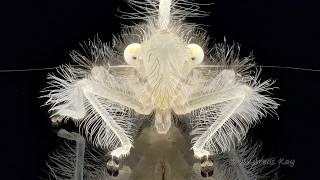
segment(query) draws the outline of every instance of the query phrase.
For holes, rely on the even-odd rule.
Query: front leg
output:
[[[212,149],[217,150],[220,148],[223,149],[227,149],[226,144],[222,144],[216,146],[218,147],[209,147],[211,148],[206,147],[207,143],[211,143],[212,139],[222,127],[228,125],[229,123],[230,117],[234,115],[234,114],[240,106],[244,101],[244,100],[247,94],[248,96],[247,90],[248,86],[240,86],[239,89],[234,89],[232,93],[231,92],[229,93],[234,95],[233,96],[229,98],[227,98],[223,101],[221,100],[217,102],[221,103],[228,102],[225,106],[220,109],[214,122],[200,135],[198,135],[197,139],[193,145],[192,150],[193,148],[195,157],[199,158],[203,158],[205,156],[209,156]],[[198,134],[198,133],[193,132],[193,133]],[[213,101],[216,102],[218,101]]]
[[[53,117],[57,117],[61,116],[71,118],[82,127],[84,128],[84,131],[91,142],[96,145],[112,149],[111,155],[117,158],[119,158],[128,154],[132,146],[131,138],[133,129],[129,129],[134,125],[131,109],[132,109],[141,114],[150,114],[152,111],[152,106],[148,102],[147,96],[145,99],[135,97],[135,93],[129,92],[130,89],[123,89],[128,87],[122,82],[112,81],[112,75],[108,74],[108,71],[102,67],[94,67],[91,73],[82,79],[78,80],[72,76],[73,69],[66,69],[64,73],[64,79],[53,76],[48,77],[53,80],[49,83],[53,86],[46,91],[49,91],[47,104],[50,104]],[[58,121],[61,119],[55,118],[52,119]]]
[[[116,95],[112,96],[112,93],[109,93],[95,82],[91,80],[87,79],[79,80],[75,85],[75,92],[77,92],[77,96],[77,102],[73,102],[73,99],[70,100],[68,105],[64,104],[54,108],[54,109],[61,108],[56,113],[61,116],[65,116],[73,118],[73,119],[84,118],[83,120],[77,120],[80,124],[84,124],[85,131],[89,134],[90,139],[92,143],[98,146],[109,147],[114,145],[109,143],[116,143],[113,138],[119,141],[120,146],[112,151],[111,155],[119,158],[128,154],[132,146],[131,141],[128,136],[115,120],[113,116],[107,110],[105,106],[99,98],[107,98],[117,97]],[[98,128],[97,125],[91,125],[101,120],[104,125]],[[97,132],[97,137],[93,138],[92,134]],[[88,131],[94,126],[95,132]],[[111,102],[108,106],[114,106]],[[126,119],[122,119],[123,123],[125,123]],[[90,113],[93,118],[88,117]],[[86,109],[88,112],[83,113]],[[78,99],[82,99],[80,102]],[[96,118],[97,120],[91,119]],[[110,140],[105,140],[108,138]]]
[[[234,146],[237,141],[241,141],[251,126],[258,122],[260,118],[277,108],[278,104],[268,96],[260,94],[261,92],[268,91],[270,88],[271,82],[267,81],[260,83],[256,82],[252,82],[247,85],[239,80],[237,80],[234,71],[230,70],[222,70],[216,77],[205,83],[200,87],[195,87],[194,96],[191,96],[184,100],[176,101],[172,108],[176,114],[186,114],[191,113],[191,122],[193,126],[193,130],[191,134],[195,137],[192,140],[194,153],[195,157],[200,158],[207,157],[213,154],[227,151]]]

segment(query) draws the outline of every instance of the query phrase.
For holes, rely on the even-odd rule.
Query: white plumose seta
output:
[[[130,0],[131,5],[137,11],[133,13],[125,13],[123,17],[144,20],[139,24],[125,28],[120,36],[114,39],[111,46],[96,40],[87,44],[89,48],[89,57],[77,52],[71,53],[71,57],[81,66],[75,67],[63,65],[60,69],[60,76],[49,75],[50,85],[46,90],[48,99],[47,104],[51,106],[53,121],[59,117],[71,118],[79,126],[89,142],[97,146],[111,150],[111,155],[117,157],[129,155],[133,141],[139,116],[154,114],[154,125],[157,132],[165,135],[171,127],[172,115],[186,115],[191,119],[192,131],[192,148],[197,159],[229,151],[242,141],[250,127],[257,123],[260,118],[276,109],[278,104],[269,96],[273,80],[259,81],[258,76],[261,71],[252,69],[254,65],[252,56],[239,58],[239,46],[227,46],[225,42],[208,48],[208,38],[205,33],[198,25],[182,22],[187,17],[197,17],[207,15],[199,9],[199,4],[182,0],[146,0],[142,1]]]

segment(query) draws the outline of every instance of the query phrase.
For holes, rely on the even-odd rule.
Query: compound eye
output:
[[[139,59],[141,51],[141,45],[138,43],[133,43],[129,45],[125,48],[124,53],[124,60],[129,64],[134,64]]]
[[[190,58],[191,62],[195,64],[199,64],[203,61],[204,57],[204,52],[203,50],[199,45],[195,44],[188,44],[187,46],[187,50],[188,50],[191,56]]]

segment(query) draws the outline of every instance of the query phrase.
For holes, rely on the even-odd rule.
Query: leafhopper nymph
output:
[[[133,19],[141,19],[140,23],[124,29],[121,35],[113,40],[110,46],[98,40],[89,42],[89,56],[74,51],[71,55],[78,66],[62,66],[59,71],[60,76],[49,75],[50,85],[45,91],[47,99],[46,105],[51,105],[52,121],[59,122],[66,120],[74,121],[79,128],[80,133],[71,133],[64,130],[59,131],[58,135],[73,142],[73,145],[67,144],[64,149],[52,157],[51,170],[56,179],[73,179],[77,180],[88,179],[197,179],[207,178],[220,179],[255,179],[264,178],[260,172],[263,168],[257,165],[242,163],[243,159],[250,161],[255,159],[256,147],[248,148],[243,144],[246,132],[264,116],[275,111],[278,105],[269,95],[273,81],[259,81],[259,70],[254,71],[254,64],[251,56],[240,58],[238,46],[228,46],[223,43],[208,47],[207,37],[197,24],[183,23],[186,17],[202,16],[198,4],[184,0],[132,0],[128,2],[137,12],[125,15]]]

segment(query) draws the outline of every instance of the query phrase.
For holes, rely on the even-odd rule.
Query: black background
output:
[[[0,4],[1,53],[0,60],[0,69],[18,69],[52,67],[71,62],[68,52],[74,49],[80,49],[79,43],[91,39],[98,34],[103,41],[110,41],[113,34],[117,34],[120,29],[120,23],[131,23],[127,20],[121,20],[115,15],[120,15],[116,8],[127,9],[126,2],[122,0],[33,0],[14,0]],[[236,42],[240,43],[242,48],[242,55],[248,55],[252,50],[256,58],[256,62],[261,65],[271,65],[304,67],[316,69],[320,69],[320,63],[318,58],[319,46],[319,6],[315,2],[304,0],[215,0],[213,5],[203,8],[212,12],[210,17],[189,19],[191,21],[209,25],[206,29],[213,40],[222,41],[225,36],[229,43]],[[319,179],[319,130],[319,115],[320,87],[319,82],[320,72],[313,72],[265,68],[262,72],[262,79],[270,78],[277,79],[275,96],[284,100],[278,110],[279,120],[275,117],[269,117],[249,132],[255,138],[264,141],[264,153],[271,156],[288,159],[295,160],[294,168],[282,165],[279,175],[283,179]],[[44,71],[16,72],[0,72],[1,92],[1,114],[0,119],[1,125],[0,172],[0,179],[21,180],[29,180],[38,179],[42,174],[40,169],[44,167],[47,154],[53,148],[55,139],[51,131],[46,107],[40,107],[44,100],[39,98],[41,89],[45,87],[47,73],[52,71]]]

